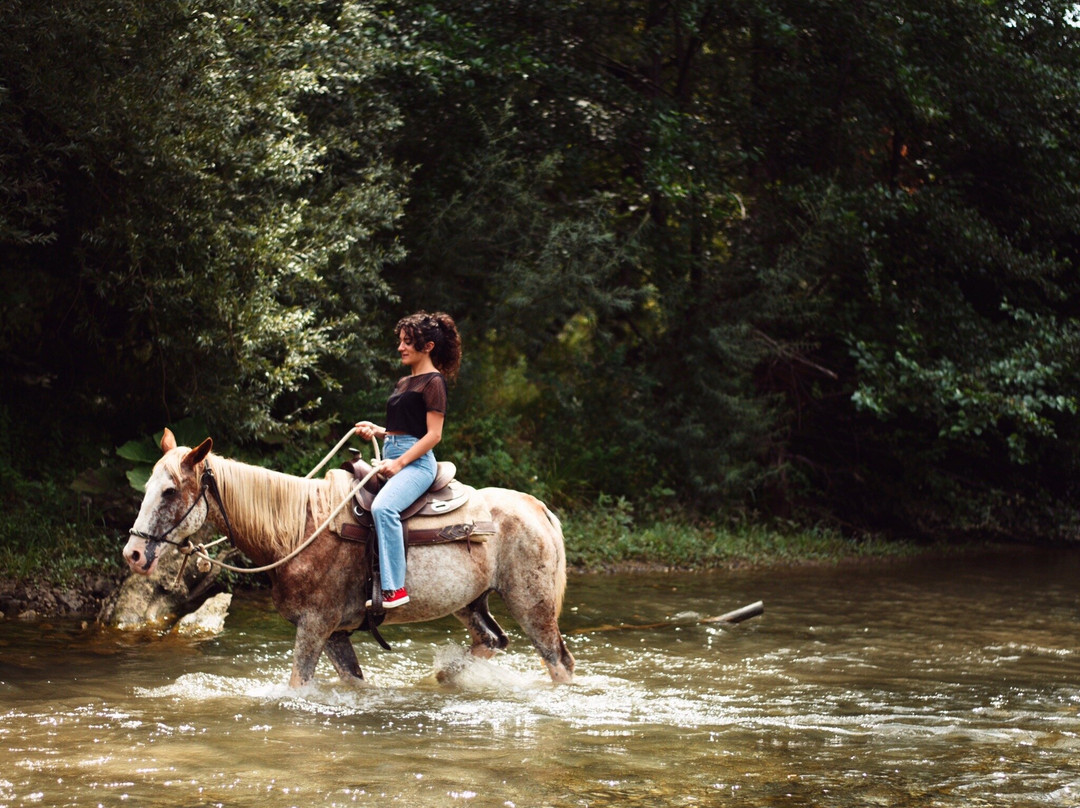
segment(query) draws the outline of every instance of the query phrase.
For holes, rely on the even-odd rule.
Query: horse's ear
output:
[[[174,434],[166,427],[164,430],[161,440],[160,446],[164,454],[167,453],[173,449],[176,448],[177,444]]]
[[[209,436],[197,447],[189,451],[181,461],[181,466],[192,469],[208,455],[212,448],[212,440]]]

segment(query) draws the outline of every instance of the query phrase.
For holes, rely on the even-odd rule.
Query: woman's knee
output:
[[[379,520],[392,519],[400,516],[400,509],[396,508],[393,503],[385,502],[380,502],[377,500],[371,504],[371,513],[374,519]]]

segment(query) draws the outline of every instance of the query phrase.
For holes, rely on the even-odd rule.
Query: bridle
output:
[[[131,528],[129,534],[153,543],[166,543],[174,546],[183,552],[190,553],[194,547],[189,537],[179,541],[167,537],[174,531],[181,526],[202,500],[209,507],[207,500],[208,492],[220,511],[226,524],[229,541],[233,540],[231,525],[220,494],[216,479],[208,462],[200,479],[200,488],[199,493],[185,513],[167,530],[160,534],[151,534]]]
[[[308,538],[286,555],[272,563],[259,567],[251,568],[234,566],[209,557],[207,549],[224,540],[220,539],[208,545],[194,544],[189,538],[179,541],[168,538],[187,518],[201,500],[205,502],[208,493],[218,507],[226,526],[228,540],[235,546],[232,528],[215,477],[207,459],[202,477],[199,494],[185,513],[168,530],[156,535],[133,529],[128,534],[148,541],[147,555],[154,555],[152,548],[155,543],[166,543],[175,546],[184,557],[184,562],[177,576],[177,581],[182,576],[190,555],[197,555],[197,564],[203,572],[208,571],[211,565],[233,572],[251,574],[271,571],[290,561],[312,543],[330,525],[332,520],[355,496],[377,472],[381,459],[377,440],[373,435],[372,440],[376,467],[357,483],[349,493],[330,513]],[[310,478],[329,461],[354,434],[351,429],[333,449],[305,478]]]

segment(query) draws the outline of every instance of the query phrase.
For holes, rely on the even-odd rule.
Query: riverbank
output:
[[[971,541],[946,545],[866,533],[854,535],[829,525],[800,523],[742,511],[717,512],[709,518],[687,512],[674,505],[633,503],[623,498],[602,496],[589,505],[558,513],[563,527],[568,568],[578,574],[613,572],[699,571],[780,565],[833,564],[869,559],[891,559],[941,552],[965,552],[974,546]],[[138,505],[137,493],[118,482],[109,488],[111,495],[80,496],[73,505],[68,488],[51,479],[31,483],[0,464],[0,480],[6,484],[0,516],[0,614],[7,619],[64,616],[96,617],[105,601],[128,574],[119,552]],[[265,576],[240,576],[234,584],[240,587],[263,586]]]
[[[727,521],[689,521],[677,518],[636,519],[630,506],[614,503],[576,515],[563,523],[568,566],[578,572],[673,570],[691,571],[785,564],[832,563],[850,559],[907,557],[942,548],[941,543],[930,543],[866,534],[851,536],[827,526],[802,526],[791,523],[738,518]]]
[[[107,599],[125,577],[121,570],[111,574],[92,573],[68,582],[28,581],[0,576],[0,619],[20,619],[29,620],[53,617],[76,617],[95,618]]]
[[[783,530],[745,523],[722,528],[713,524],[693,525],[676,522],[661,522],[640,526],[621,522],[610,512],[567,521],[564,527],[569,571],[578,575],[624,572],[645,573],[819,564],[836,565],[856,561],[897,559],[932,553],[960,553],[985,548],[989,545],[933,545],[871,537],[855,539],[825,529]],[[73,538],[47,553],[41,548],[31,548],[21,555],[8,552],[0,556],[0,619],[38,619],[56,617],[96,618],[105,602],[128,574],[119,557],[118,545],[102,536],[75,547]],[[265,586],[265,576],[238,577],[235,584],[239,589]],[[55,557],[65,558],[63,562],[51,563]]]

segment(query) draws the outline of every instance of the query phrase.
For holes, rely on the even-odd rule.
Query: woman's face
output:
[[[415,347],[410,343],[408,335],[404,329],[399,332],[399,344],[397,349],[400,356],[402,364],[411,368],[422,362],[429,353],[433,347],[433,343],[428,343],[425,348],[419,349]]]

